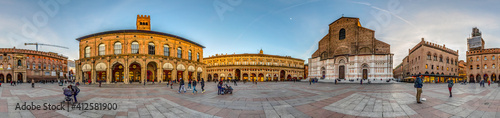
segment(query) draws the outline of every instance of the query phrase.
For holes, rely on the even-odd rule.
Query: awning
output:
[[[173,65],[169,63],[165,63],[163,66],[163,69],[166,70],[173,70],[174,69]]]
[[[180,64],[178,65],[177,66],[177,71],[184,71],[186,68],[184,65]]]
[[[196,69],[192,66],[189,66],[188,69],[189,72],[194,72],[195,70]]]
[[[199,73],[203,72],[202,68],[200,67],[199,66],[197,70]]]

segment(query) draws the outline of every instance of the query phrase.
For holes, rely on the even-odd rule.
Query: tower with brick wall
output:
[[[137,23],[136,21],[137,30],[151,30],[150,17],[149,15],[137,15]]]

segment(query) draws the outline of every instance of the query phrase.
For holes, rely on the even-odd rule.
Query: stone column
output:
[[[158,77],[157,75],[158,79],[158,81],[161,82],[163,82],[163,77],[164,79],[163,73],[163,69],[162,65],[163,65],[161,61],[160,64],[159,62],[157,69],[158,67],[157,73]]]
[[[147,69],[146,60],[143,60],[143,65],[142,63],[143,66],[141,68],[141,82],[147,82],[147,79],[146,81],[147,78],[146,79],[147,76],[147,72],[146,71]]]
[[[112,78],[112,69],[110,60],[107,60],[108,64],[107,62],[106,76],[106,84],[110,84],[110,82]]]
[[[91,71],[91,75],[90,79],[91,77],[91,82],[95,84],[96,82],[96,76],[97,78],[96,70],[96,66],[95,62],[91,62],[93,63],[91,64],[92,66]]]
[[[171,76],[173,80],[177,81],[177,70],[174,66],[174,68],[171,73],[172,75]]]

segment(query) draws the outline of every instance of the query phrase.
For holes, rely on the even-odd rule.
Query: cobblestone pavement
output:
[[[261,82],[256,84],[238,82],[238,86],[232,86],[235,90],[233,94],[225,95],[217,95],[215,83],[207,81],[206,92],[194,94],[190,91],[183,93],[177,93],[178,85],[174,83],[174,89],[167,87],[164,83],[148,84],[146,86],[138,84],[125,85],[121,84],[104,85],[100,88],[95,85],[80,85],[81,93],[77,96],[80,103],[116,103],[118,107],[114,110],[76,110],[71,108],[63,110],[16,110],[16,105],[25,103],[37,105],[50,104],[60,104],[64,99],[61,87],[56,84],[37,84],[35,88],[31,88],[31,85],[25,84],[13,86],[4,83],[0,89],[0,118],[49,117],[160,117],[196,117],[226,117],[230,118],[237,117],[266,117],[270,118],[285,117],[298,117],[302,118],[313,117],[415,117],[429,118],[438,117],[466,117],[477,118],[481,117],[492,118],[500,118],[500,89],[495,83],[490,87],[481,87],[477,84],[460,85],[456,83],[453,89],[454,95],[450,99],[446,84],[424,84],[422,97],[428,99],[421,104],[415,104],[415,90],[411,83],[383,84],[345,84],[319,83],[311,85],[307,82]],[[200,85],[196,90],[201,91]]]

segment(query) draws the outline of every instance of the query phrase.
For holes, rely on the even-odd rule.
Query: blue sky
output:
[[[124,1],[114,0],[87,0],[83,1],[69,0],[2,0],[0,4],[0,48],[15,48],[34,49],[34,46],[24,46],[24,42],[35,42],[59,45],[69,47],[69,50],[43,46],[39,50],[59,53],[67,56],[71,59],[78,59],[78,43],[75,39],[82,36],[103,31],[126,29],[135,29],[135,22],[137,14],[151,15],[152,30],[177,35],[189,39],[205,46],[204,56],[224,53],[257,53],[262,48],[266,54],[289,56],[307,60],[317,48],[318,41],[328,33],[328,24],[343,16],[360,18],[362,25],[376,31],[376,38],[391,45],[391,51],[394,55],[394,67],[408,54],[408,49],[418,43],[422,37],[427,40],[459,51],[459,59],[465,59],[465,52],[467,47],[466,38],[470,35],[472,27],[478,27],[482,32],[488,48],[500,48],[500,28],[500,12],[500,1],[491,0],[473,1],[399,0],[286,0],[145,0],[128,0]],[[40,3],[56,3],[57,7],[51,6],[52,12],[47,12]],[[217,8],[226,10],[217,12]],[[33,22],[34,18],[38,19]]]

